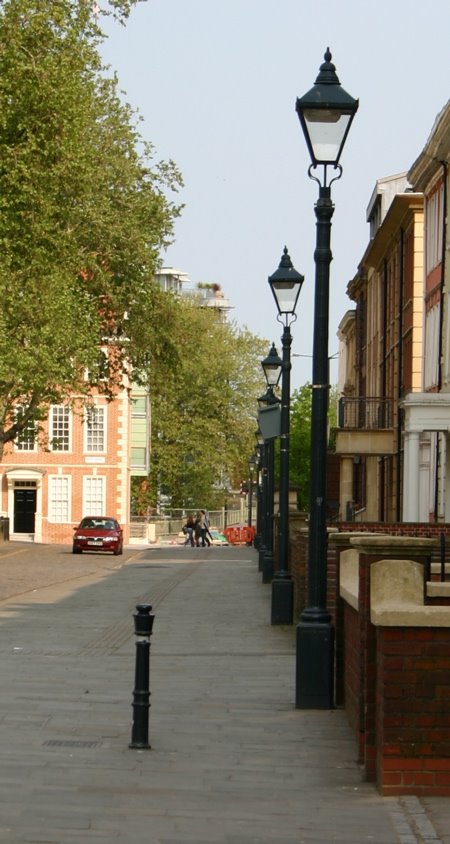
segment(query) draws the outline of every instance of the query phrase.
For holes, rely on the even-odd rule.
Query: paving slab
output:
[[[198,549],[172,548],[127,549],[123,558],[84,555],[73,557],[66,546],[12,547],[8,550],[0,545],[0,733],[2,764],[0,770],[0,842],[15,844],[84,844],[91,842],[130,843],[140,839],[153,844],[375,844],[450,844],[450,812],[445,799],[382,798],[371,783],[364,782],[356,758],[356,744],[343,711],[306,711],[294,709],[295,628],[270,626],[270,586],[262,585],[255,550],[247,547]],[[137,602],[151,602],[155,613],[150,662],[150,751],[130,750],[135,644],[132,615]]]

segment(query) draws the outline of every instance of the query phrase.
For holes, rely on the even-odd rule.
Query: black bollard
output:
[[[133,614],[135,629],[135,635],[141,637],[136,643],[135,684],[133,695],[133,716],[131,740],[129,747],[135,749],[150,749],[150,745],[148,740],[149,724],[150,693],[149,688],[150,664],[150,641],[155,615],[151,612],[152,606],[148,604],[138,604],[136,608],[137,612]]]

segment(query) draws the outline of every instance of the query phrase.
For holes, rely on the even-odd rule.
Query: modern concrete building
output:
[[[210,282],[198,282],[194,287],[188,286],[190,279],[187,273],[171,267],[162,267],[155,277],[157,282],[164,291],[191,298],[196,298],[200,307],[214,308],[225,321],[228,313],[232,308],[230,301],[224,294],[219,284]]]

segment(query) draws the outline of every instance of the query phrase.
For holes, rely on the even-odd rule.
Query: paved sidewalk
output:
[[[6,576],[11,596],[15,575],[22,586],[24,568],[36,566],[32,590],[0,601],[0,842],[15,844],[85,844],[89,842],[165,844],[398,844],[450,844],[450,800],[381,799],[372,784],[364,783],[355,760],[356,745],[343,712],[307,712],[294,709],[295,629],[270,627],[270,587],[262,585],[255,552],[252,548],[168,549],[127,550],[124,558],[72,557],[67,550],[35,546],[8,557],[0,546],[0,587]],[[129,750],[135,654],[132,613],[137,602],[150,601],[156,615],[151,650],[150,751]]]

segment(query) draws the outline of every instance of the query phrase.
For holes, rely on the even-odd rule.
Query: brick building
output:
[[[47,419],[42,422],[38,432],[34,425],[25,430],[14,443],[6,446],[0,469],[0,512],[10,520],[10,538],[46,543],[71,543],[73,529],[84,515],[114,515],[123,526],[125,543],[129,535],[129,499],[131,444],[131,419],[132,407],[127,389],[123,390],[109,403],[104,396],[94,395],[90,407],[83,407],[81,402],[50,407]]]
[[[349,284],[347,292],[356,305],[355,311],[341,322],[341,340],[349,341],[335,450],[341,455],[342,490],[340,512],[346,519],[347,501],[353,502],[354,508],[365,520],[397,521],[401,518],[402,496],[402,421],[398,403],[405,392],[420,391],[422,374],[423,242],[423,196],[408,189],[405,173],[377,181],[368,210],[371,238],[354,279]]]
[[[366,213],[370,228],[370,239],[355,276],[348,285],[348,293],[356,308],[346,313],[340,324],[340,408],[335,448],[341,459],[340,515],[344,519],[353,511],[356,520],[389,522],[450,521],[450,450],[448,442],[450,404],[449,243],[447,217],[450,151],[450,101],[438,116],[425,148],[408,172],[378,180]]]

